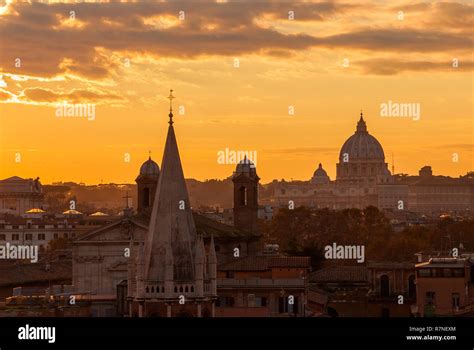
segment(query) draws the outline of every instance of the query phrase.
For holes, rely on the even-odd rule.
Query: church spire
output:
[[[174,280],[189,281],[194,280],[194,252],[197,235],[182,167],[172,120],[172,109],[171,102],[174,97],[170,90],[170,119],[161,168],[161,173],[159,178],[152,209],[149,229],[146,240],[145,263],[145,278],[149,280],[165,281],[166,250],[172,248],[168,255],[172,255],[174,262]]]

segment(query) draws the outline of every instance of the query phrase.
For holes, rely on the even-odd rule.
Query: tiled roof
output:
[[[335,266],[322,269],[311,273],[310,277],[310,281],[318,283],[319,282],[368,282],[368,269],[364,266]]]
[[[4,263],[0,268],[2,271],[0,274],[0,286],[5,286],[9,285],[16,287],[24,284],[31,283],[49,281],[55,281],[68,280],[72,279],[72,260],[64,260],[62,261],[51,262],[48,270],[47,270],[44,262],[33,263],[29,264],[8,264],[7,267]]]
[[[203,235],[205,238],[213,236],[217,241],[219,238],[228,239],[236,238],[237,239],[257,239],[261,236],[258,233],[245,231],[237,229],[233,226],[224,224],[199,214],[193,211],[193,218],[195,222],[196,230],[198,235]],[[144,214],[134,216],[133,220],[142,223],[148,227],[150,217]]]
[[[310,268],[310,257],[279,256],[250,256],[237,259],[219,266],[219,271],[265,271],[274,268]]]

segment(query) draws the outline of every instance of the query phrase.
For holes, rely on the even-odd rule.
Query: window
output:
[[[235,274],[234,271],[226,271],[226,278],[234,278]]]
[[[256,298],[255,296],[255,307],[263,307],[267,306],[267,298],[265,297],[261,297],[257,296]]]
[[[436,303],[436,293],[431,291],[427,292],[426,291],[425,298],[426,304],[431,305],[435,305]]]
[[[25,234],[25,240],[30,241],[33,239],[32,236],[32,234]]]
[[[410,275],[408,281],[408,292],[409,298],[415,299],[416,297],[416,288],[415,277],[414,275]]]
[[[219,307],[233,307],[234,305],[234,298],[232,297],[221,297],[216,300],[216,306]]]
[[[430,269],[419,269],[418,272],[418,276],[421,277],[430,277],[431,273],[430,275]]]
[[[451,277],[452,273],[451,271],[453,271],[449,268],[445,268],[443,269],[442,270],[442,276],[445,277]]]
[[[19,241],[19,234],[12,234],[12,240],[15,241]]]
[[[142,204],[144,208],[146,208],[150,206],[150,189],[148,188],[144,188],[143,193],[143,200]]]
[[[0,234],[0,241],[5,241],[6,239],[6,235],[4,234]]]
[[[248,294],[247,297],[247,306],[250,307],[256,307],[255,294]]]
[[[68,238],[68,234],[67,233],[63,233],[63,238],[67,238],[66,239]]]
[[[389,277],[386,275],[382,275],[380,278],[380,296],[383,297],[388,297],[390,294],[390,284]]]
[[[54,237],[53,235],[54,239],[58,239],[59,238],[59,234],[58,233],[54,233]]]
[[[452,269],[453,278],[454,277],[464,277],[464,269]]]
[[[296,314],[298,311],[298,297],[295,296],[293,300],[294,302],[293,304],[289,304],[289,298],[287,297],[279,297],[279,313],[292,313]]]
[[[238,203],[243,206],[246,206],[247,204],[247,188],[244,186],[243,186],[239,188],[238,193]]]
[[[42,241],[46,240],[45,234],[38,234],[38,240],[44,240]]]
[[[460,294],[458,293],[452,293],[452,305],[453,309],[458,310],[460,306]]]

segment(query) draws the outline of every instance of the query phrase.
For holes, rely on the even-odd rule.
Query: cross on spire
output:
[[[173,119],[172,121],[173,116],[172,109],[172,101],[175,97],[173,95],[173,91],[174,90],[170,89],[170,96],[169,94],[168,98],[170,101],[170,108],[169,119],[170,117],[169,124],[172,125],[173,123]]]
[[[129,199],[133,197],[129,196],[128,189],[126,192],[126,195],[123,197],[122,198],[126,199],[126,207],[124,208],[129,208]]]
[[[151,160],[151,152],[152,154],[151,150],[148,151],[149,155],[149,159]]]

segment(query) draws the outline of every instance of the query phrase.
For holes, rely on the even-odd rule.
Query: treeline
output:
[[[270,223],[262,223],[266,242],[276,243],[280,245],[280,250],[292,255],[310,255],[316,268],[324,261],[324,246],[335,243],[343,245],[365,245],[366,261],[381,261],[416,262],[414,254],[421,251],[448,251],[461,245],[466,251],[474,251],[474,221],[455,221],[450,218],[443,219],[432,225],[420,226],[408,226],[401,232],[395,232],[384,214],[375,207],[368,207],[364,210],[350,209],[340,211],[300,207],[293,210],[285,209],[280,210]]]

